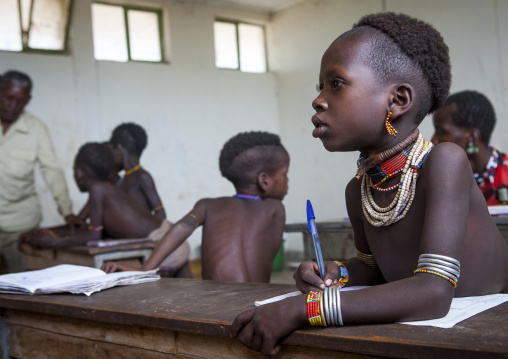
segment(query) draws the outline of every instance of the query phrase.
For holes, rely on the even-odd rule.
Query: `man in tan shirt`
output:
[[[38,118],[24,110],[31,97],[32,82],[28,76],[16,71],[7,71],[0,79],[0,118],[1,122],[0,141],[0,252],[3,256],[8,268],[9,272],[18,272],[24,270],[23,257],[17,248],[17,240],[20,234],[37,227],[42,219],[41,208],[35,188],[34,173],[36,163],[39,163],[40,169],[46,184],[53,196],[59,211],[69,225],[76,225],[81,223],[72,213],[72,206],[63,172],[55,153],[48,129]]]

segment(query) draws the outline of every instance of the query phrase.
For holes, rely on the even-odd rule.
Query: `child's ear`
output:
[[[269,190],[273,182],[271,176],[270,176],[265,172],[261,172],[258,174],[257,181],[258,185],[264,194],[265,193]]]
[[[412,105],[414,93],[414,88],[410,84],[405,83],[399,84],[393,86],[390,96],[390,106],[389,111],[392,112],[391,119],[393,120],[409,111]]]

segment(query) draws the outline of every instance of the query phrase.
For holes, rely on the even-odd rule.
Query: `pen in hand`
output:
[[[307,200],[307,218],[309,230],[312,236],[315,250],[316,254],[316,259],[318,264],[319,272],[321,279],[323,280],[326,273],[322,256],[319,239],[315,223],[315,217],[312,205],[310,201],[311,200]]]

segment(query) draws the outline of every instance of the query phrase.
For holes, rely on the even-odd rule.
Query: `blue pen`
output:
[[[319,270],[321,279],[323,280],[326,273],[322,256],[319,239],[316,227],[315,221],[315,217],[312,205],[310,201],[311,200],[307,200],[307,218],[309,230],[312,236]]]

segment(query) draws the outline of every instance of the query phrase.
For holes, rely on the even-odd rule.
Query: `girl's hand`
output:
[[[279,341],[294,331],[307,325],[306,295],[300,295],[276,302],[253,308],[238,315],[232,324],[231,337],[236,338],[249,348],[260,352],[265,355],[270,356],[276,355],[280,349]]]
[[[132,266],[115,262],[104,262],[100,269],[107,273],[110,273],[122,271],[140,271],[140,269]]]
[[[340,274],[339,266],[336,263],[328,261],[329,262],[324,262],[326,274],[324,280],[324,281],[320,278],[318,264],[315,262],[302,262],[293,276],[295,280],[297,289],[298,289],[303,293],[307,293],[310,291],[319,291],[324,290],[325,286],[333,286],[337,285]]]

